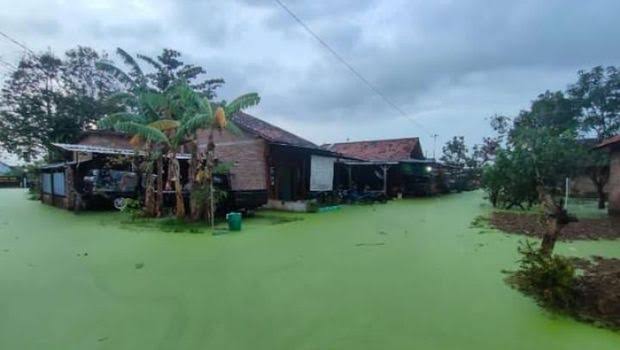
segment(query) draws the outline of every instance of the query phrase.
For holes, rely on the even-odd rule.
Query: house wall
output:
[[[233,163],[230,173],[231,189],[234,191],[244,191],[267,190],[267,166],[266,159],[267,145],[264,140],[254,136],[245,134],[234,134],[227,130],[222,131],[214,133],[214,139],[216,146],[215,150],[216,158],[221,162],[228,162]],[[197,136],[198,143],[201,150],[205,149],[208,143],[208,131],[200,131]]]
[[[616,145],[611,151],[610,171],[609,188],[609,199],[608,210],[610,215],[620,216],[620,145]]]
[[[591,198],[597,198],[598,196],[595,185],[592,181],[589,176],[585,175],[580,175],[570,180],[570,196],[578,197]],[[604,187],[604,191],[607,195],[609,192],[609,183]]]
[[[40,200],[44,203],[65,209],[73,209],[74,205],[75,193],[73,189],[74,171],[69,165],[65,167],[61,167],[43,172],[41,176],[44,177],[44,174],[49,174],[49,178],[51,179],[51,183],[47,190],[43,186]],[[61,185],[56,181],[62,181]],[[58,190],[62,190],[60,194]]]
[[[267,177],[266,156],[267,146],[265,140],[246,134],[234,134],[227,130],[222,131],[214,133],[214,140],[216,144],[216,157],[222,162],[228,162],[233,163],[230,176],[231,188],[234,191],[244,191],[267,190]],[[130,138],[122,135],[108,134],[90,134],[83,137],[78,144],[119,148],[125,148],[132,149],[133,147],[129,142]],[[202,150],[206,149],[209,134],[207,130],[200,130],[197,136],[199,147]]]
[[[267,159],[270,174],[269,187],[269,199],[289,201],[307,200],[310,193],[310,181],[311,153],[303,149],[278,145],[270,145]]]

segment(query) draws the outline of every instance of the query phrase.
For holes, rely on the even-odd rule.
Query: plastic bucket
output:
[[[241,230],[242,222],[242,214],[238,212],[231,212],[226,215],[226,219],[228,224],[228,227],[230,231],[239,231]]]

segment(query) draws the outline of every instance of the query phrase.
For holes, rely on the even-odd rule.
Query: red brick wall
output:
[[[236,135],[225,130],[220,133],[216,131],[214,138],[216,145],[216,157],[222,162],[230,162],[234,164],[231,170],[231,188],[234,190],[266,190],[266,162],[265,155],[267,143],[262,139],[248,135]],[[202,131],[198,133],[198,142],[201,149],[205,149],[208,141],[208,135],[207,131]]]
[[[221,132],[215,132],[214,137],[216,144],[216,157],[223,162],[230,162],[234,164],[231,170],[231,186],[233,190],[266,190],[266,162],[265,158],[266,146],[266,142],[262,139],[249,135],[238,135],[225,130]],[[129,138],[121,135],[107,135],[88,135],[79,141],[79,144],[133,149],[129,142]],[[198,142],[201,149],[206,148],[208,137],[208,131],[198,131]]]
[[[620,146],[619,146],[612,150],[611,157],[610,168],[609,191],[610,191],[609,198],[609,205],[608,209],[610,215],[615,215],[620,216]]]

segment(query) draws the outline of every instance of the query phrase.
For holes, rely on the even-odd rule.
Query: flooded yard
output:
[[[545,312],[534,301],[505,285],[501,271],[517,268],[517,245],[524,237],[508,235],[489,228],[471,227],[471,220],[490,211],[479,192],[473,192],[434,198],[393,201],[383,205],[347,206],[338,211],[316,214],[263,212],[244,221],[243,231],[213,236],[208,229],[177,233],[143,225],[130,225],[121,213],[83,213],[78,215],[28,200],[22,190],[0,190],[0,349],[474,349],[620,349],[620,334]],[[620,240],[558,242],[557,253],[575,256],[620,257]]]

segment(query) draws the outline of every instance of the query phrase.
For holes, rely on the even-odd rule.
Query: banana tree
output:
[[[100,128],[111,128],[132,135],[130,142],[135,148],[144,152],[143,172],[148,175],[145,182],[145,213],[149,216],[160,216],[163,202],[163,155],[178,149],[172,137],[179,123],[172,119],[177,112],[172,92],[167,91],[163,93],[137,88],[131,92],[119,94],[113,97],[119,102],[127,106],[127,111],[106,116],[98,124]],[[157,192],[154,188],[154,181],[152,175],[154,168],[156,169]],[[174,187],[179,187],[178,196],[182,197],[180,185]],[[185,213],[183,208],[179,208],[180,215]]]
[[[132,135],[130,142],[136,149],[143,152],[144,161],[141,166],[142,170],[141,172],[146,175],[145,184],[145,214],[148,216],[154,216],[160,213],[161,209],[155,196],[154,183],[152,175],[154,166],[157,164],[157,159],[161,157],[161,149],[168,141],[166,136],[160,128],[162,123],[143,114],[121,113],[117,113],[105,117],[99,121],[98,126],[101,128],[111,128],[124,133]]]
[[[192,186],[192,192],[208,193],[209,199],[205,215],[213,228],[214,222],[215,200],[213,181],[213,174],[215,167],[215,150],[214,133],[227,129],[236,134],[240,133],[238,128],[227,120],[227,117],[245,108],[258,104],[260,99],[257,93],[251,93],[240,96],[228,104],[224,103],[215,104],[203,97],[187,84],[180,82],[174,88],[175,99],[173,98],[175,110],[182,111],[183,117],[179,119],[180,124],[176,132],[175,144],[186,144],[191,154],[190,163],[190,173],[188,181]],[[208,130],[208,140],[206,153],[199,152],[196,132],[201,129]],[[204,200],[199,198],[192,198],[190,202],[192,219],[196,220],[200,217],[199,208]],[[203,159],[206,164],[202,167]]]

